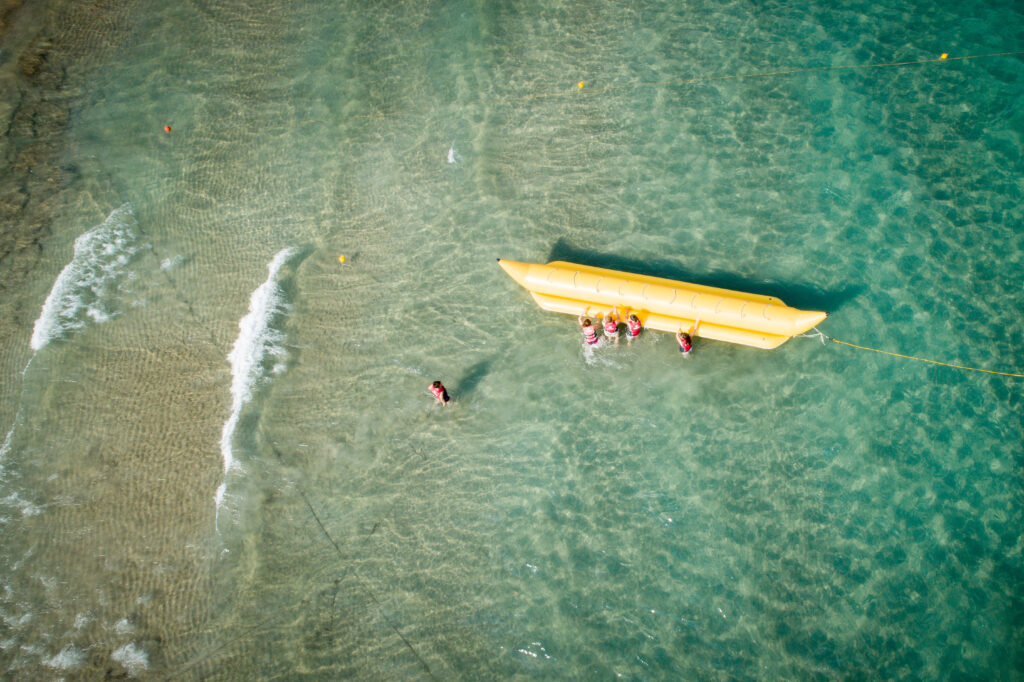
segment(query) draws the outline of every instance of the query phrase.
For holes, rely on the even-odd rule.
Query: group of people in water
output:
[[[605,337],[615,344],[619,343],[619,330],[620,320],[617,306],[603,316],[601,323]],[[692,350],[692,334],[696,332],[701,321],[697,320],[690,329],[685,331],[681,327],[676,334],[676,339],[679,345],[679,351],[684,357],[689,355]],[[592,346],[600,342],[596,325],[587,316],[581,315],[578,318],[585,344]],[[627,343],[631,344],[634,339],[639,336],[643,328],[641,322],[635,313],[630,313],[626,319],[626,330]]]
[[[604,315],[601,324],[605,337],[612,343],[619,344],[619,326],[621,322],[617,306]],[[589,346],[596,346],[601,340],[598,334],[597,328],[590,318],[580,315],[578,319],[584,338],[584,342]],[[697,330],[701,320],[697,320],[688,331],[684,331],[681,327],[675,336],[679,346],[679,351],[684,357],[688,357],[693,347],[691,335]],[[635,313],[630,313],[625,320],[627,344],[631,344],[633,340],[639,336],[643,328],[642,324]],[[448,393],[441,381],[433,381],[428,389],[441,406],[447,406],[451,401]]]

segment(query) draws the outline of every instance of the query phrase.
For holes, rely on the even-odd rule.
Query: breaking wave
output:
[[[88,321],[103,322],[116,316],[120,290],[129,264],[141,247],[135,229],[137,225],[131,205],[127,202],[111,213],[103,223],[84,233],[75,240],[73,258],[63,269],[55,281],[35,323],[30,343],[32,349],[38,351],[50,342],[86,325]]]
[[[79,667],[86,659],[85,653],[77,648],[72,644],[67,644],[60,652],[49,658],[43,660],[43,664],[48,667],[58,670],[73,670]]]
[[[285,311],[282,294],[277,280],[280,269],[294,252],[290,247],[277,253],[268,266],[268,278],[251,294],[249,312],[239,322],[239,335],[228,357],[232,370],[232,383],[231,387],[232,403],[231,413],[224,425],[220,442],[225,479],[216,491],[215,500],[217,507],[221,505],[226,488],[226,477],[234,462],[232,447],[233,438],[243,407],[251,399],[254,387],[265,374],[264,366],[269,361],[274,361],[269,373],[276,373],[284,369],[287,354],[282,345],[283,334],[271,326],[274,318]]]
[[[145,650],[137,646],[134,642],[123,645],[112,653],[111,658],[121,664],[127,671],[130,677],[135,677],[147,670],[149,665],[148,656]]]

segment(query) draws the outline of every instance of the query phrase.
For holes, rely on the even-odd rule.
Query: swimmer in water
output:
[[[584,338],[586,344],[590,346],[596,345],[599,341],[596,329],[591,319],[580,315],[578,319]]]
[[[680,328],[676,335],[677,342],[679,343],[679,351],[684,357],[688,357],[692,350],[692,341],[691,334],[695,333],[701,321],[697,320],[687,333]]]
[[[618,327],[619,321],[617,305],[613,310],[606,314],[603,319],[603,327],[605,336],[617,344],[619,343]]]
[[[634,339],[638,337],[642,330],[642,324],[641,322],[635,313],[630,313],[628,316],[626,321],[627,325],[626,336],[628,345],[632,343]]]
[[[440,381],[434,381],[429,388],[430,391],[442,406],[447,406],[450,402],[450,398],[446,389]]]

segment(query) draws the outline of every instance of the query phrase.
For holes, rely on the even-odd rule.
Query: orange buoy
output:
[[[165,132],[170,133],[172,129],[171,126],[167,125],[165,125],[163,129],[164,129]]]

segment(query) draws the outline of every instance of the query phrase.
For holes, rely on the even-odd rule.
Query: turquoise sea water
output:
[[[778,296],[793,306],[830,311],[822,332],[850,343],[972,367],[1024,373],[1024,180],[1024,60],[1024,37],[1024,17],[1013,3],[387,3],[137,2],[21,8],[3,40],[5,147],[0,416],[6,437],[0,461],[0,665],[10,679],[134,677],[160,679],[1018,679],[1024,672],[1024,539],[1022,379],[955,369],[800,337],[771,352],[698,340],[693,358],[681,359],[670,336],[649,332],[633,345],[585,353],[573,319],[540,310],[494,263],[497,257],[536,262],[560,259]],[[436,407],[426,385],[443,379],[456,403]]]

